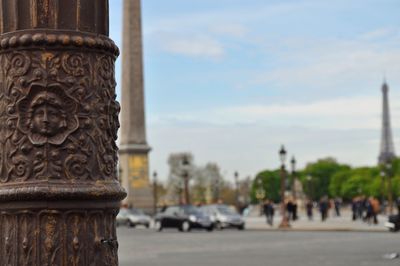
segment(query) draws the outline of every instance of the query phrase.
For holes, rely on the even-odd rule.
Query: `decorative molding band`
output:
[[[88,33],[83,33],[75,31],[67,31],[35,30],[25,30],[11,33],[7,33],[0,36],[0,52],[6,51],[10,49],[30,48],[34,48],[46,46],[48,48],[54,47],[73,48],[82,48],[95,49],[110,53],[116,57],[119,55],[119,49],[111,39],[103,35]]]
[[[6,201],[6,202],[17,201],[35,201],[58,200],[93,200],[97,201],[108,200],[114,200],[118,201],[123,199],[126,195],[125,191],[121,186],[118,181],[98,181],[95,183],[90,182],[86,183],[80,182],[81,183],[63,182],[61,181],[57,182],[46,181],[42,182],[26,182],[26,184],[10,183],[12,184],[2,184],[0,187],[0,203]]]

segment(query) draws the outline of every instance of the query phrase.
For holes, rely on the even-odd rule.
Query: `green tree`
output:
[[[332,196],[329,190],[329,187],[332,176],[338,172],[341,171],[350,169],[350,166],[338,163],[335,158],[328,157],[326,158],[320,159],[316,162],[307,164],[306,168],[303,170],[301,175],[302,179],[303,187],[310,187],[312,191],[308,191],[308,196],[312,197],[315,201],[326,195]],[[309,175],[311,178],[311,187],[307,182],[307,178]]]
[[[275,202],[279,202],[280,200],[280,170],[266,170],[257,174],[256,178],[253,181],[252,187],[251,190],[251,199],[253,203],[257,202],[258,200],[256,197],[257,190],[260,189],[259,181],[257,180],[262,180],[262,182],[261,186],[264,191],[265,195],[265,198],[271,199]]]
[[[382,186],[381,180],[379,176],[379,169],[376,167],[359,167],[361,168],[346,169],[338,172],[333,175],[329,187],[329,191],[331,196],[339,196],[346,200],[351,200],[354,196],[360,195],[373,196],[379,198],[381,194]]]
[[[373,182],[377,173],[372,168],[368,167],[364,167],[360,168],[356,168],[349,171],[349,175],[347,179],[342,185],[341,190],[341,195],[345,199],[349,200],[356,196],[361,195],[365,195],[369,196],[373,194],[371,190],[372,184],[377,185]]]
[[[342,193],[341,192],[343,184],[348,180],[350,175],[351,175],[351,169],[343,169],[333,174],[330,181],[329,188],[329,194],[334,197],[343,197]]]

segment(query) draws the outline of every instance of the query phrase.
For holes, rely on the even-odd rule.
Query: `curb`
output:
[[[258,232],[262,231],[269,232],[360,232],[364,233],[368,232],[375,233],[383,233],[387,232],[388,233],[392,233],[388,230],[382,229],[364,229],[344,228],[290,228],[286,229],[274,228],[251,228],[247,227],[245,231],[251,231]]]

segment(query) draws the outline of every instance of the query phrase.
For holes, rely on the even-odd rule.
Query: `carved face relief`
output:
[[[78,128],[78,120],[75,114],[77,105],[74,100],[65,94],[59,84],[56,84],[45,86],[37,84],[33,84],[30,89],[29,93],[23,99],[18,102],[18,109],[19,113],[18,126],[21,131],[28,135],[28,137],[33,144],[41,145],[46,143],[57,144],[61,144],[67,137],[67,136]]]
[[[31,109],[32,115],[30,123],[30,127],[33,132],[48,137],[53,137],[58,132],[66,127],[66,115],[64,110],[62,110],[62,105],[61,101],[58,96],[53,93],[47,92],[40,92],[31,103]]]

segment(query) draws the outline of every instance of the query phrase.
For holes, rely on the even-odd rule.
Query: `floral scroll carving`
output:
[[[74,180],[116,180],[115,172],[117,157],[117,147],[115,143],[119,126],[118,115],[120,108],[116,100],[114,73],[114,55],[93,53],[85,54],[73,51],[30,52],[21,50],[21,51],[0,54],[0,64],[4,66],[0,73],[0,113],[0,183],[55,179],[67,182]]]

